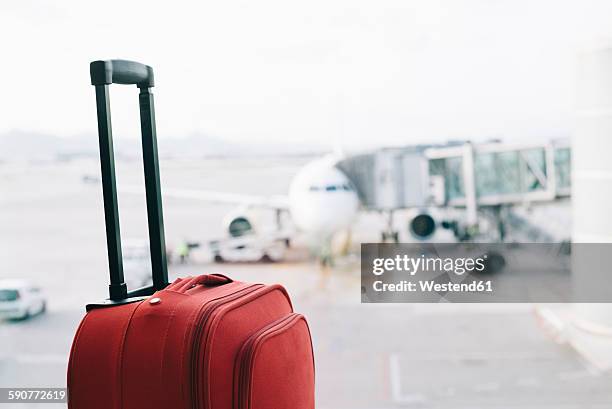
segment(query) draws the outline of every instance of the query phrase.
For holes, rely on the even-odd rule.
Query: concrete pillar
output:
[[[591,49],[581,52],[578,57],[577,72],[575,132],[572,139],[572,241],[576,243],[612,243],[612,42],[610,45]],[[601,366],[608,368],[612,367],[612,338],[606,335],[609,329],[612,334],[612,303],[608,304],[574,304],[574,315],[573,336],[575,344]],[[572,271],[575,282],[575,291],[580,292],[596,283],[608,286],[612,285],[612,271],[608,268],[612,255],[573,246],[572,261]]]

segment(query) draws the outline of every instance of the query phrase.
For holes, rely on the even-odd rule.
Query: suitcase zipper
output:
[[[216,309],[227,303],[231,302],[243,296],[254,292],[265,286],[261,284],[255,284],[242,289],[236,292],[209,302],[203,305],[202,309],[198,313],[194,336],[195,343],[192,354],[192,374],[191,378],[193,383],[192,386],[192,397],[193,407],[196,409],[203,408],[198,403],[200,395],[200,390],[199,386],[202,384],[199,380],[199,369],[198,365],[200,352],[200,346],[204,343],[205,348],[208,342],[199,342],[208,321]]]
[[[263,341],[267,338],[281,332],[292,325],[295,322],[303,318],[301,315],[296,313],[292,313],[266,326],[258,331],[247,340],[241,349],[237,360],[239,367],[237,400],[233,409],[248,409],[249,405],[251,386],[250,382],[252,374],[256,352]]]

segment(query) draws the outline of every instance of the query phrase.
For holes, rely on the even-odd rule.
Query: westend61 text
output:
[[[440,283],[433,281],[418,281],[418,285],[416,282],[402,281],[395,283],[385,283],[381,281],[375,281],[373,284],[374,291],[379,292],[415,292],[419,291],[424,292],[493,292],[492,282],[490,280],[486,281],[481,280],[468,283]]]

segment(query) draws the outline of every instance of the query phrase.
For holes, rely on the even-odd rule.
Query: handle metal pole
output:
[[[120,231],[114,159],[114,154],[108,89],[108,85],[96,85],[96,95],[100,157],[104,205],[108,259],[110,275],[109,295],[112,300],[117,300],[127,298],[127,287],[124,280]]]
[[[111,301],[120,301],[130,297],[149,295],[155,291],[165,288],[168,284],[168,278],[159,170],[153,94],[150,89],[153,85],[153,71],[151,67],[135,62],[122,60],[92,61],[90,68],[92,84],[95,85],[102,180],[105,216],[108,258],[110,275],[109,295]],[[153,286],[139,289],[128,292],[124,277],[114,158],[109,92],[110,83],[135,84],[140,89],[139,98],[141,128],[148,224]]]
[[[158,158],[153,94],[148,87],[140,88],[139,99],[141,122],[142,146],[144,167],[149,236],[152,271],[153,285],[156,290],[164,288],[168,283],[168,277],[163,216]]]

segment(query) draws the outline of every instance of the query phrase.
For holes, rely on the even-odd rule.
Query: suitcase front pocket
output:
[[[309,329],[304,317],[299,314],[289,314],[253,334],[243,345],[238,355],[235,368],[234,409],[314,409],[314,365],[312,348]]]

